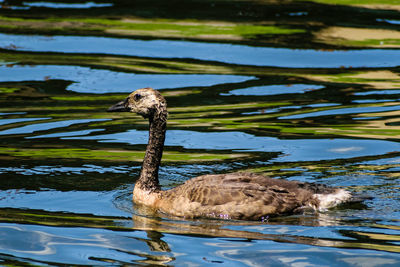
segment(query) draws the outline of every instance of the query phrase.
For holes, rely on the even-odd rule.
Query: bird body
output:
[[[137,204],[148,206],[171,215],[188,218],[196,218],[203,217],[228,219],[261,220],[265,217],[295,213],[305,209],[324,210],[350,200],[352,196],[349,192],[341,189],[318,184],[289,181],[281,179],[273,179],[262,175],[249,173],[236,173],[205,175],[190,179],[183,184],[169,190],[161,190],[158,179],[158,171],[161,160],[165,139],[167,116],[168,116],[166,102],[159,92],[150,88],[142,88],[132,93],[124,100],[111,107],[108,111],[125,111],[138,113],[149,120],[149,139],[140,175],[133,191],[133,201]]]
[[[234,173],[200,176],[189,180],[181,185],[169,190],[152,192],[141,190],[140,187],[135,187],[133,195],[134,202],[154,207],[162,212],[181,217],[192,218],[208,217],[213,218],[259,220],[263,217],[296,213],[305,209],[324,210],[332,207],[350,198],[350,193],[342,189],[335,189],[322,186],[323,190],[321,192],[321,185],[274,179],[261,175],[238,172]]]

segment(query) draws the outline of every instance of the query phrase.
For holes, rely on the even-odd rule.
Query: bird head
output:
[[[167,114],[166,106],[167,108],[166,102],[164,98],[158,91],[151,88],[143,88],[137,90],[133,92],[124,100],[119,102],[108,109],[109,112],[131,112],[136,113],[146,118],[154,118],[155,116],[162,117],[161,115],[165,113],[165,118]]]

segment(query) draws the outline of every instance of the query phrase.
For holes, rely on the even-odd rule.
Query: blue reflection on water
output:
[[[0,208],[26,208],[50,211],[58,212],[59,211],[81,213],[110,216],[131,216],[131,214],[121,209],[116,209],[113,203],[116,194],[118,194],[118,190],[112,191],[97,192],[93,191],[68,191],[63,192],[54,190],[15,190],[12,189],[0,191]],[[129,207],[132,205],[130,201],[125,207]],[[68,175],[64,178],[67,179]]]
[[[355,92],[354,95],[358,96],[375,95],[395,95],[400,94],[400,90],[392,89],[388,90],[377,90],[362,92]]]
[[[83,93],[97,93],[95,94],[122,92],[130,92],[138,88],[151,87],[155,89],[162,89],[177,88],[199,86],[212,86],[218,84],[242,82],[256,78],[254,76],[234,75],[192,74],[137,74],[112,71],[108,70],[92,69],[87,67],[71,66],[48,65],[26,66],[15,65],[11,68],[0,65],[0,82],[21,81],[26,81],[37,80],[42,81],[49,78],[54,79],[72,80],[75,82],[68,86],[67,90]]]
[[[6,130],[0,131],[0,135],[22,134],[32,133],[37,131],[41,131],[58,128],[65,127],[69,126],[74,124],[85,123],[100,121],[106,121],[111,119],[78,119],[74,120],[67,120],[44,123],[41,123],[33,124],[15,128],[8,129]]]
[[[256,47],[234,44],[162,40],[139,40],[119,38],[71,36],[55,36],[0,34],[0,47],[5,48],[10,46],[19,51],[25,51],[48,52],[108,54],[157,58],[184,58],[213,61],[235,64],[282,67],[299,68],[327,68],[350,67],[394,67],[400,65],[400,51],[395,49],[338,50],[334,51],[326,51],[307,49],[296,49],[261,47]]]
[[[334,115],[351,114],[360,114],[367,113],[382,112],[395,111],[400,110],[400,106],[398,105],[392,105],[394,106],[390,106],[372,107],[374,106],[348,108],[334,109],[305,113],[292,115],[279,117],[279,119],[297,119],[313,117],[326,116]]]
[[[4,125],[16,123],[25,122],[41,120],[51,119],[49,118],[11,118],[9,119],[0,119],[0,125]],[[7,115],[12,114],[16,114],[14,113],[7,113]],[[2,114],[0,114],[1,115],[6,114],[4,113]]]
[[[104,173],[111,173],[115,174],[120,173],[127,173],[132,170],[139,168],[136,166],[102,166],[90,164],[86,164],[78,167],[65,166],[59,165],[52,165],[30,166],[26,166],[22,165],[17,167],[0,167],[0,173],[5,173],[9,172],[16,173],[20,175],[48,175],[55,176],[53,175],[74,174],[81,174],[83,175],[90,172],[95,173],[103,174]]]
[[[241,89],[232,90],[227,93],[221,93],[221,95],[231,95],[238,96],[240,95],[257,96],[286,94],[303,93],[308,91],[321,89],[325,87],[323,86],[308,84],[283,84],[281,85],[272,85],[252,87]]]
[[[227,149],[240,152],[281,152],[285,154],[275,161],[313,161],[334,159],[341,158],[350,158],[362,156],[382,154],[395,151],[400,150],[400,144],[396,142],[378,140],[336,139],[307,139],[285,140],[273,137],[257,136],[241,132],[201,132],[181,130],[169,130],[166,139],[166,146],[180,146],[186,149],[210,149],[223,150]],[[128,130],[130,131],[119,133],[89,136],[71,137],[66,137],[62,139],[97,140],[101,142],[109,142],[126,143],[134,145],[147,143],[148,131]]]
[[[142,254],[150,253],[150,249],[146,242],[146,233],[138,231],[128,231],[120,232],[103,229],[94,229],[82,227],[48,227],[39,225],[15,224],[3,223],[0,227],[0,234],[3,238],[0,242],[0,252],[8,254],[11,250],[14,256],[41,261],[40,266],[46,265],[45,262],[57,262],[56,266],[61,265],[82,265],[89,266],[110,265],[109,261],[102,262],[96,259],[112,259],[114,263],[119,262],[131,263],[135,261],[143,260],[143,256],[137,255],[131,250],[143,252]]]
[[[93,132],[102,131],[105,129],[91,129],[89,130],[84,130],[76,131],[64,132],[48,134],[37,136],[30,137],[26,137],[27,139],[44,138],[50,138],[63,137],[78,136],[87,135]]]
[[[93,2],[77,3],[64,3],[44,2],[24,2],[22,3],[24,6],[35,7],[56,8],[59,9],[61,8],[66,9],[84,9],[93,8],[106,7],[110,7],[114,5],[111,3],[97,3]]]
[[[169,229],[166,225],[162,235],[152,235],[152,231],[115,231],[104,229],[81,227],[51,227],[39,225],[4,223],[0,226],[0,235],[4,237],[0,242],[0,252],[7,254],[11,251],[18,257],[46,262],[55,262],[59,264],[88,265],[115,265],[131,265],[135,263],[142,265],[147,257],[151,259],[150,263],[164,265],[169,262],[173,265],[182,266],[190,265],[205,266],[217,263],[223,263],[228,266],[265,266],[265,262],[270,266],[359,266],[369,262],[373,266],[396,266],[398,259],[397,254],[380,251],[370,251],[363,249],[338,249],[330,247],[336,244],[351,245],[351,243],[340,243],[344,239],[312,239],[305,237],[285,237],[293,242],[303,240],[303,244],[292,244],[288,242],[277,242],[269,239],[279,239],[283,232],[290,227],[284,226],[271,227],[276,231],[269,231],[273,234],[265,236],[266,240],[245,239],[234,237],[234,231],[229,232],[233,237],[222,237],[218,238],[207,235],[207,223],[203,231],[205,235],[200,238],[189,235],[180,235],[167,233]],[[218,234],[220,229],[214,229]],[[322,230],[326,227],[318,227]],[[358,228],[352,228],[355,232]],[[313,226],[314,230],[319,228]],[[242,229],[238,227],[243,234]]]
[[[26,114],[26,112],[15,112],[7,113],[9,112],[6,113],[0,112],[0,116],[9,115],[15,115]]]
[[[376,21],[381,22],[385,22],[391,24],[400,25],[400,20],[396,20],[384,19],[376,19]]]

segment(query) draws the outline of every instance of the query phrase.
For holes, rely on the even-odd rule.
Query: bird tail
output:
[[[349,202],[354,202],[351,200],[355,197],[348,191],[343,189],[338,189],[333,192],[325,194],[322,193],[314,194],[314,198],[319,202],[318,209],[319,211],[323,211],[337,206],[341,204]]]

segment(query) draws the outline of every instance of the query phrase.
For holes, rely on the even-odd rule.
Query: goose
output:
[[[176,187],[168,190],[162,190],[159,183],[158,173],[161,161],[166,133],[168,112],[166,100],[159,91],[149,88],[142,88],[133,92],[125,99],[109,108],[108,112],[130,112],[138,114],[149,121],[149,138],[139,177],[134,187],[133,194],[133,202],[138,205],[144,205],[163,213],[184,218],[217,218],[237,220],[263,220],[272,216],[288,215],[300,212],[305,209],[320,211],[328,209],[351,200],[353,195],[348,191],[340,188],[331,187],[321,184],[310,183],[270,178],[260,174],[240,172],[221,174],[204,175],[191,179]]]

